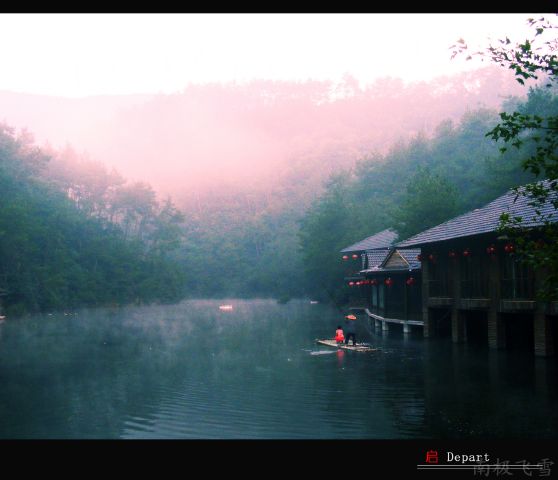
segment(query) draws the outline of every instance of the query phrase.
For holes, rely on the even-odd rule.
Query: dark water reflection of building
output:
[[[492,438],[555,438],[558,416],[554,407],[558,401],[556,379],[556,363],[544,359],[534,358],[530,352],[506,352],[489,350],[480,345],[453,344],[437,339],[425,342],[424,380],[425,384],[425,429],[435,438],[465,438],[469,437]]]
[[[424,339],[419,329],[411,330],[411,334],[404,334],[401,327],[384,331],[369,319],[368,328],[374,341],[388,353],[397,351],[397,358],[392,358],[393,368],[386,367],[384,380],[393,384],[395,389],[405,382],[400,375],[406,371],[409,378],[406,383],[415,382],[415,394],[423,403],[421,423],[413,431],[416,436],[424,438],[514,438],[518,439],[557,438],[558,416],[555,408],[558,398],[557,362],[547,359],[534,357],[529,349],[519,346],[513,350],[497,351],[488,349],[483,339],[467,344],[456,344],[443,337]],[[402,402],[394,401],[391,411],[396,419],[405,418],[406,408]],[[411,353],[409,369],[395,368]]]

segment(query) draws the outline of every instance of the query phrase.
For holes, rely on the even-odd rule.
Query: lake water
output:
[[[382,349],[368,354],[316,346],[313,339],[332,337],[344,314],[328,306],[295,300],[283,306],[271,300],[237,301],[199,300],[168,306],[86,310],[69,315],[61,313],[6,320],[0,327],[0,439],[27,438],[123,438],[316,439],[509,438],[557,439],[558,413],[557,360],[536,358],[529,352],[489,351],[485,346],[453,345],[449,339],[423,339],[419,331],[408,336],[392,329],[387,336],[373,331],[362,316],[358,321],[358,338]],[[233,311],[219,311],[219,304],[233,304]]]

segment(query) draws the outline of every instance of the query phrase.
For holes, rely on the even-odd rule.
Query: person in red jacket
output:
[[[341,326],[339,324],[335,333],[335,339],[338,344],[342,344],[343,343],[345,339],[343,331]]]

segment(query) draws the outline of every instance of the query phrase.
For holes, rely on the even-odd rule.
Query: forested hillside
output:
[[[184,296],[184,271],[172,259],[180,245],[182,216],[170,202],[157,203],[153,190],[146,184],[128,184],[118,175],[108,173],[102,165],[71,158],[71,152],[48,152],[35,146],[31,137],[0,124],[0,304],[8,315],[37,311],[65,310],[85,306],[115,305],[134,302],[176,301]]]
[[[29,128],[41,146],[45,141],[60,150],[70,143],[77,152],[87,152],[90,157],[115,168],[132,181],[147,181],[161,194],[170,194],[179,201],[179,197],[230,186],[248,191],[288,185],[294,177],[308,181],[313,188],[338,169],[353,166],[356,160],[371,151],[386,153],[394,142],[421,132],[430,135],[442,119],[457,121],[465,112],[480,107],[497,108],[505,96],[521,93],[520,87],[510,74],[494,66],[475,71],[434,79],[429,82],[407,83],[399,79],[387,77],[363,86],[348,75],[340,82],[307,80],[303,82],[259,80],[242,83],[187,84],[182,91],[172,94],[63,98],[0,92],[0,119],[17,128]]]
[[[483,205],[515,186],[535,180],[535,176],[522,168],[521,161],[529,155],[529,148],[535,148],[535,144],[524,145],[521,150],[509,149],[502,155],[499,145],[485,135],[500,121],[495,110],[480,109],[466,113],[459,122],[442,121],[431,139],[418,134],[407,142],[399,142],[385,155],[377,154],[361,161],[355,168],[338,174],[331,178],[323,195],[313,204],[302,220],[300,234],[304,269],[307,279],[313,279],[308,284],[309,292],[318,297],[342,303],[347,292],[341,281],[343,274],[339,250],[386,228],[395,228],[403,239],[455,216]],[[531,89],[525,103],[512,98],[504,105],[504,109],[544,116],[558,113],[558,98],[555,92],[543,87]]]

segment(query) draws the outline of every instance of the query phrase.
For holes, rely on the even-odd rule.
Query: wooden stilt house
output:
[[[391,229],[387,229],[380,232],[341,250],[342,260],[346,265],[344,278],[344,282],[351,288],[350,301],[350,307],[365,309],[369,304],[369,294],[367,286],[365,277],[360,271],[379,266],[387,256],[389,252],[389,248],[397,239],[397,233]]]
[[[411,325],[422,325],[421,263],[417,258],[420,254],[420,249],[405,249],[391,248],[388,254],[378,266],[363,270],[361,274],[365,277],[365,284],[370,285],[369,298],[369,311],[376,320],[402,324],[406,326]],[[384,330],[389,326],[384,324]]]
[[[500,214],[507,213],[513,217],[522,217],[522,225],[537,236],[537,215],[528,198],[510,191],[486,205],[445,222],[398,243],[395,248],[420,248],[422,269],[422,315],[424,323],[424,336],[443,335],[451,336],[454,342],[486,343],[490,349],[513,348],[525,348],[533,351],[538,356],[550,356],[554,354],[558,333],[558,313],[557,302],[541,302],[536,299],[536,288],[545,274],[541,271],[534,271],[516,254],[514,246],[499,230]],[[558,221],[555,209],[550,202],[542,210],[551,222]]]
[[[395,323],[402,324],[405,332],[409,331],[409,325],[422,325],[421,265],[417,257],[420,253],[420,249],[397,249],[393,246],[397,236],[395,231],[388,229],[342,250],[346,262],[354,261],[353,270],[348,272],[345,276],[345,281],[351,289],[350,308],[365,311],[373,321],[381,322],[383,330],[388,330],[390,324]],[[359,270],[354,270],[357,264],[361,266]]]

